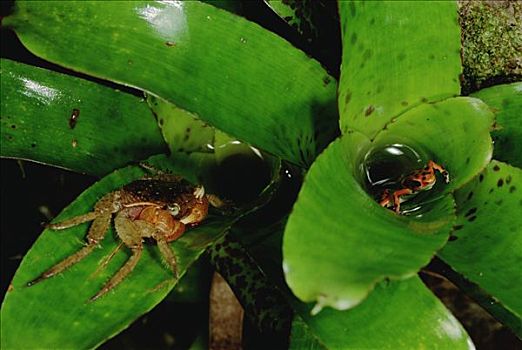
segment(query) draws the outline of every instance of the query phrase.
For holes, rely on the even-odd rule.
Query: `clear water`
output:
[[[379,148],[373,149],[365,155],[361,170],[364,188],[376,201],[380,201],[382,194],[385,189],[396,190],[402,187],[401,182],[403,178],[412,172],[425,166],[429,158],[415,150],[409,146],[402,144],[390,144]],[[403,197],[404,201],[401,205],[401,214],[406,215],[418,215],[423,212],[423,207],[425,203],[429,202],[431,197],[430,190],[420,192],[417,194]]]

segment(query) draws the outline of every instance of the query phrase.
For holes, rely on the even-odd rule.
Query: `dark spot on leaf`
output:
[[[350,8],[350,13],[352,17],[355,17],[356,13],[355,3],[354,2],[350,2],[349,6]]]
[[[510,184],[512,180],[512,176],[510,175],[507,176],[505,182],[506,180],[506,184]]]
[[[467,217],[471,215],[476,213],[477,212],[477,208],[475,207],[476,208],[472,208],[469,210],[468,211],[465,215]]]
[[[352,92],[349,90],[347,90],[347,92],[345,96],[345,104],[347,105],[350,101],[352,96]]]
[[[375,18],[371,18],[369,22],[370,25],[374,25],[375,23]]]
[[[493,168],[494,171],[499,171],[500,169],[501,168],[497,165],[496,164]]]
[[[159,121],[160,126],[163,126],[164,122],[164,119],[162,118],[160,118]]]
[[[467,200],[469,200],[474,196],[472,195],[474,194],[472,190],[468,195],[467,198]]]
[[[509,189],[509,193],[511,193],[515,192],[516,188],[515,186],[511,186]]]
[[[363,57],[366,61],[367,60],[371,58],[373,54],[372,50],[368,49],[367,48],[364,52]]]
[[[408,106],[408,102],[407,101],[403,101],[402,100],[401,105],[405,107]]]
[[[324,78],[323,76],[323,82],[324,86],[327,86],[331,81],[330,77],[329,76],[325,76]]]
[[[175,46],[175,43],[171,41],[166,41],[165,44],[166,46],[171,47]]]
[[[465,162],[467,163],[465,164],[469,164],[470,162],[470,157],[467,157]]]
[[[428,99],[426,97],[422,97],[421,100],[421,102],[426,103],[428,102]]]
[[[355,44],[357,41],[357,35],[356,33],[352,33],[350,40],[351,44]]]
[[[12,129],[16,129],[16,125],[14,124],[12,125],[11,126]]]
[[[472,222],[478,217],[475,215],[468,218],[469,223],[470,222]]]
[[[365,116],[367,117],[371,115],[373,113],[375,109],[373,105],[368,106],[365,110]]]
[[[14,139],[13,138],[13,136],[11,135],[7,135],[7,139],[10,140]]]
[[[497,187],[499,187],[499,188],[503,186],[504,182],[503,179],[499,179],[497,182]]]
[[[494,188],[491,188],[488,192],[490,195],[494,190]]]
[[[502,201],[504,200],[500,199],[494,202],[494,203],[499,206],[504,202]]]
[[[448,239],[449,242],[454,241],[458,239],[458,237],[453,235],[450,235]]]
[[[427,57],[431,60],[435,59],[435,56],[432,54],[431,54]]]
[[[402,52],[397,55],[397,59],[400,61],[403,61],[406,57],[405,53]]]
[[[453,228],[455,231],[459,230],[463,228],[463,226],[464,225],[461,224],[453,226]]]
[[[482,182],[484,178],[484,176],[485,175],[481,174],[479,176],[479,182]]]
[[[36,143],[31,143],[31,147],[34,148],[36,147]]]

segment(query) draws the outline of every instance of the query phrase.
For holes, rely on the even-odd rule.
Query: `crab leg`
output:
[[[74,217],[73,218],[56,223],[47,224],[46,227],[55,230],[60,230],[69,228],[80,224],[83,223],[94,220],[99,216],[99,213],[95,212],[89,212],[89,213]]]
[[[173,221],[170,225],[165,226],[161,225],[156,226],[144,220],[137,220],[133,222],[141,233],[141,237],[150,237],[156,240],[158,248],[165,262],[170,268],[176,278],[179,277],[177,266],[177,260],[175,255],[168,243],[178,238],[185,232],[185,225],[179,221],[170,219]]]
[[[91,302],[96,300],[104,295],[125,279],[128,274],[132,271],[140,260],[143,248],[142,245],[130,248],[132,252],[132,254],[123,267],[103,286],[101,290],[88,300]]]
[[[162,256],[167,264],[168,264],[174,275],[176,279],[177,277],[178,279],[179,275],[177,264],[177,259],[174,253],[171,248],[167,242],[164,238],[159,238],[158,236],[157,241],[157,245],[159,249]]]
[[[109,211],[105,213],[100,214],[95,218],[89,229],[87,237],[87,245],[85,246],[74,254],[66,258],[45,272],[37,278],[27,283],[27,285],[31,286],[55,275],[60,273],[80,261],[93,251],[93,250],[104,237],[109,227],[112,215]]]
[[[108,213],[112,213],[116,212],[119,208],[115,203],[119,196],[118,192],[111,192],[103,197],[96,203],[94,211],[65,220],[57,223],[53,223],[46,225],[46,227],[55,230],[60,230],[68,228],[90,221],[95,220],[98,216],[104,215]]]
[[[140,259],[143,248],[142,237],[137,227],[132,220],[129,219],[126,215],[125,209],[117,214],[114,221],[116,230],[118,235],[124,244],[132,251],[132,255],[120,269],[102,288],[102,289],[89,299],[91,302],[96,300],[104,295],[120,283],[133,271]]]

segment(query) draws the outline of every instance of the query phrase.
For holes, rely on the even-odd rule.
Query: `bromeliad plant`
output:
[[[521,184],[520,120],[522,85],[518,83],[484,89],[469,97],[460,97],[460,33],[455,2],[339,2],[343,50],[339,84],[316,62],[278,36],[245,19],[204,3],[172,1],[136,2],[16,2],[12,14],[1,25],[11,27],[29,50],[46,60],[87,75],[139,89],[147,94],[147,100],[86,80],[2,59],[2,157],[27,159],[103,177],[60,214],[57,221],[89,212],[100,197],[146,175],[138,161],[150,168],[170,170],[225,197],[232,197],[221,185],[223,165],[232,158],[247,161],[263,159],[267,181],[245,198],[236,198],[231,211],[214,213],[170,245],[177,257],[179,277],[208,249],[213,264],[229,282],[252,320],[263,333],[284,333],[290,348],[470,348],[470,340],[458,322],[426,288],[416,274],[436,255],[493,302],[490,311],[521,335],[521,276],[518,265],[522,257]],[[46,229],[25,257],[2,304],[2,348],[54,347],[93,348],[109,339],[160,302],[179,281],[160,262],[154,249],[146,250],[131,274],[108,294],[92,303],[85,303],[129,258],[124,250],[114,253],[118,242],[109,234],[94,252],[61,275],[27,289],[26,283],[78,249],[78,239],[84,239],[87,226],[75,226],[62,234]],[[277,206],[281,168],[281,160],[307,171],[303,186],[291,213],[283,212],[267,221],[266,209]],[[449,176],[448,184],[434,172],[427,186],[408,186],[428,163],[442,166]],[[412,193],[395,213],[379,205],[384,195],[405,189]],[[279,269],[295,297],[288,294]],[[270,2],[279,11],[284,4]]]

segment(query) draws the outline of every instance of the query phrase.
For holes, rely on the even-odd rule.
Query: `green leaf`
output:
[[[473,348],[471,341],[463,328],[450,312],[443,305],[422,283],[419,278],[415,277],[406,280],[379,284],[369,297],[362,303],[353,309],[345,311],[339,311],[331,309],[325,309],[315,316],[309,314],[310,307],[301,307],[300,316],[308,326],[304,332],[298,318],[294,319],[291,337],[291,349],[302,349],[303,339],[316,339],[321,346],[312,349],[435,349],[468,349]]]
[[[29,288],[25,285],[47,269],[79,249],[82,245],[88,224],[84,224],[62,231],[45,230],[24,258],[12,282],[11,289],[6,295],[2,305],[1,316],[2,348],[16,349],[43,348],[94,348],[126,327],[139,316],[149,311],[165,297],[177,282],[170,270],[165,267],[155,246],[148,246],[135,269],[125,280],[106,296],[92,303],[87,302],[122,265],[128,259],[129,253],[123,248],[118,251],[105,267],[100,263],[116,250],[117,242],[112,229],[101,243],[101,247],[77,264],[60,274]],[[203,224],[186,232],[182,237],[171,244],[178,258],[180,275],[201,255],[210,244],[223,235],[232,220],[211,215]],[[106,193],[143,176],[143,170],[136,167],[129,167],[114,172],[88,189],[58,216],[58,220],[89,212],[97,200]]]
[[[518,320],[517,324],[511,325],[517,333],[522,334],[522,298],[522,275],[520,269],[520,263],[522,259],[522,218],[520,214],[522,203],[522,170],[494,160],[482,173],[471,182],[455,193],[458,211],[456,225],[452,234],[453,239],[444,248],[439,254],[452,268],[477,285],[497,300],[508,312],[513,314]]]
[[[376,283],[387,277],[402,279],[414,275],[420,267],[428,263],[435,251],[444,244],[454,220],[453,201],[450,196],[442,197],[413,216],[403,216],[384,209],[366,193],[358,181],[363,150],[369,147],[369,140],[360,133],[352,132],[335,141],[315,162],[308,173],[285,230],[283,249],[286,280],[295,295],[304,301],[317,301],[318,308],[327,305],[339,309],[346,309],[354,306],[363,300]]]
[[[487,106],[479,100],[470,98],[451,98],[441,102],[421,105],[409,111],[382,131],[373,142],[359,132],[351,131],[332,144],[311,167],[287,225],[283,247],[287,281],[294,294],[304,301],[318,301],[318,307],[328,305],[338,309],[347,309],[359,303],[377,283],[385,278],[406,278],[417,272],[446,241],[454,220],[454,202],[450,192],[469,181],[489,163],[493,146],[488,132],[494,117]],[[439,180],[431,190],[424,191],[406,202],[400,216],[377,205],[381,192],[374,198],[367,193],[376,190],[368,182],[368,167],[374,155],[391,146],[405,146],[417,153],[420,159],[414,159],[413,168],[404,168],[390,157],[388,172],[400,169],[406,173],[384,173],[383,178],[400,177],[424,166],[431,159],[447,168],[451,179],[448,185]]]
[[[1,157],[22,158],[96,175],[103,175],[132,161],[145,158],[152,154],[163,152],[166,148],[158,128],[145,102],[133,96],[81,79],[4,59],[1,59],[1,106],[0,135],[2,142]],[[79,113],[75,123],[69,124],[75,108]]]
[[[522,131],[522,82],[512,84],[500,85],[484,89],[471,95],[481,99],[495,111],[497,125],[496,129],[492,134],[495,143],[494,154],[494,158],[511,164],[518,167],[522,167]]]
[[[247,315],[257,315],[258,319],[268,315],[275,315],[277,321],[287,320],[289,312],[293,313],[290,328],[289,349],[415,349],[419,348],[442,349],[468,349],[471,345],[471,341],[459,323],[434,295],[415,277],[404,281],[386,282],[379,284],[369,297],[356,307],[347,311],[324,310],[314,317],[309,313],[313,305],[306,305],[283,293],[287,288],[282,279],[281,262],[281,245],[284,222],[270,226],[271,233],[265,232],[268,228],[258,226],[249,228],[237,223],[230,232],[243,244],[225,245],[211,248],[212,254],[219,254],[216,249],[233,251],[233,259],[224,270],[229,282],[247,311]],[[251,236],[259,238],[246,244]],[[290,304],[290,310],[283,308],[282,304]],[[268,291],[275,295],[268,299]],[[221,267],[227,265],[221,262]]]
[[[318,36],[318,29],[313,21],[312,16],[314,11],[317,11],[316,5],[323,7],[325,6],[318,1],[286,0],[285,1],[279,0],[265,0],[264,2],[281,18],[294,28],[309,41],[316,40]]]
[[[269,152],[302,165],[309,165],[317,154],[331,139],[336,129],[336,84],[320,65],[279,37],[244,19],[206,4],[195,2],[77,2],[20,2],[15,4],[15,14],[2,20],[4,25],[13,27],[24,45],[31,51],[45,59],[87,74],[136,87],[161,97],[231,135]]]
[[[343,133],[350,129],[355,129],[372,138],[387,124],[405,111],[424,102],[435,101],[460,94],[459,76],[461,72],[460,49],[460,29],[457,17],[456,1],[433,1],[427,2],[403,1],[339,1],[339,8],[343,41],[343,52],[338,104],[341,117],[341,129]]]
[[[147,102],[155,115],[164,138],[169,147],[171,153],[181,152],[185,152],[189,153],[196,152],[210,153],[214,144],[215,129],[198,119],[195,115],[176,106],[158,97],[151,95],[147,95]]]

